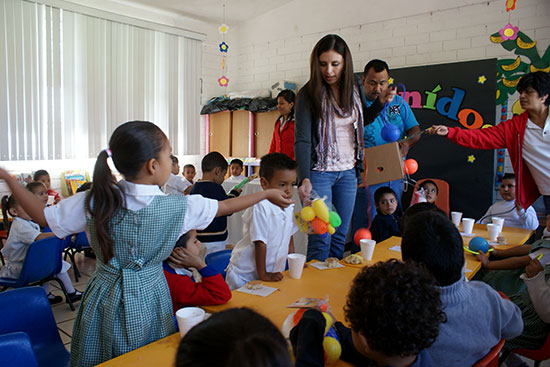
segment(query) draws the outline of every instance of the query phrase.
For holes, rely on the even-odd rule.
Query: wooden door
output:
[[[231,156],[241,158],[245,157],[249,157],[249,116],[250,112],[243,110],[237,110],[232,112],[232,128],[231,151]]]
[[[223,111],[210,115],[210,125],[209,129],[210,133],[209,150],[210,152],[217,151],[226,157],[231,155],[231,111]]]
[[[255,113],[254,134],[254,146],[255,152],[254,156],[257,158],[261,158],[261,157],[269,152],[269,150],[273,134],[275,123],[280,114],[277,110],[272,111]]]

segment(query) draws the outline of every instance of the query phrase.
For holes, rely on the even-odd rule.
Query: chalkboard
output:
[[[473,128],[480,128],[485,125],[494,125],[496,109],[495,102],[497,65],[496,59],[391,69],[390,76],[396,85],[404,84],[406,92],[404,97],[401,86],[397,89],[410,105],[419,123],[422,130],[436,124],[442,124],[450,127]],[[493,150],[477,150],[460,147],[444,137],[424,135],[409,153],[408,158],[413,158],[418,162],[419,170],[410,177],[416,180],[427,178],[437,178],[447,181],[450,187],[450,210],[463,212],[465,217],[480,218],[492,203],[495,159]],[[408,204],[407,198],[413,193],[410,187],[404,195],[404,204]]]

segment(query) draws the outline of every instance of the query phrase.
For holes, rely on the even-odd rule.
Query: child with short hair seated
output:
[[[227,271],[226,280],[231,289],[236,289],[253,280],[274,281],[280,281],[283,277],[282,273],[285,268],[287,255],[294,252],[292,235],[297,232],[298,227],[293,214],[294,204],[282,210],[268,201],[264,200],[245,211],[243,216],[244,230],[243,237],[234,248]],[[286,198],[291,200],[296,182],[297,166],[296,162],[283,153],[272,153],[261,158],[260,169],[260,182],[263,190],[275,188],[284,192]]]
[[[383,241],[393,236],[400,236],[400,218],[396,213],[398,202],[395,192],[389,186],[382,186],[375,191],[374,198],[377,211],[377,214],[373,220],[370,229],[373,239],[377,242]]]
[[[49,173],[45,170],[39,170],[34,173],[33,177],[33,181],[37,181],[43,183],[45,186],[47,190],[47,195],[50,196],[54,196],[54,204],[57,204],[61,199],[60,195],[56,191],[51,188],[51,179]]]
[[[200,255],[201,251],[201,243],[197,239],[195,230],[191,230],[180,237],[177,242],[175,247],[170,256],[163,264],[164,273],[170,291],[174,312],[183,307],[192,306],[202,306],[222,304],[227,302],[231,297],[231,292],[221,275],[214,269],[206,264]],[[200,278],[198,280],[192,269],[197,269]]]
[[[222,186],[226,172],[228,168],[226,159],[219,152],[213,151],[204,156],[201,162],[201,166],[203,174],[202,179],[195,183],[190,190],[190,195],[198,194],[204,197],[221,201],[240,195],[240,190],[232,190],[228,196]],[[228,234],[227,223],[227,215],[216,217],[204,230],[197,230],[197,238],[207,246],[207,254],[224,250],[227,243]]]
[[[435,366],[426,350],[434,341],[438,334],[440,324],[445,318],[440,299],[440,291],[434,278],[423,266],[413,262],[403,263],[394,259],[363,268],[353,281],[344,311],[351,328],[346,327],[340,322],[336,322],[334,326],[342,348],[341,359],[357,366],[409,366],[422,367]],[[304,313],[299,323],[291,330],[290,337],[296,357],[296,367],[309,366],[324,366],[323,345],[326,323],[325,317],[317,310],[311,309]]]
[[[192,328],[182,339],[177,352],[175,364],[176,367],[211,367],[215,366],[234,367],[289,367],[293,366],[290,356],[287,342],[277,327],[265,317],[250,309],[244,308],[235,308],[215,313],[211,317]]]
[[[403,261],[414,261],[424,264],[437,280],[441,294],[440,296],[447,321],[441,324],[439,334],[434,343],[427,349],[436,366],[456,367],[471,366],[486,355],[501,339],[510,339],[521,334],[523,327],[520,309],[511,302],[503,298],[494,290],[485,283],[477,281],[467,282],[463,273],[465,261],[462,238],[457,229],[444,212],[428,203],[419,203],[410,208],[403,217],[401,250]],[[408,214],[409,210],[413,210],[415,214]]]
[[[48,201],[48,196],[46,186],[41,182],[34,181],[27,184],[26,188],[30,191],[36,196],[43,202],[44,206],[46,206]]]
[[[185,189],[189,186],[184,183],[184,181],[178,176],[180,168],[179,165],[179,161],[177,157],[171,154],[170,157],[172,161],[171,172],[169,177],[165,185],[164,190],[165,194],[177,194],[184,195]]]
[[[532,206],[529,206],[526,210],[517,204],[516,201],[515,174],[511,173],[506,173],[503,177],[500,184],[500,194],[503,200],[495,202],[487,211],[480,221],[481,222],[491,223],[492,217],[499,217],[504,219],[504,227],[511,227],[524,228],[534,230],[538,229],[539,223],[536,212]]]
[[[435,203],[438,197],[438,194],[439,190],[437,184],[432,180],[428,179],[424,181],[423,181],[419,188],[424,190],[424,194],[426,199],[426,202],[431,203]]]
[[[18,279],[20,275],[29,246],[34,242],[38,240],[54,236],[52,232],[46,233],[41,233],[40,226],[34,222],[12,194],[9,198],[7,195],[2,198],[1,204],[4,221],[4,228],[8,228],[8,237],[5,245],[1,250],[6,262],[4,266],[0,267],[0,277],[12,279]],[[56,275],[63,283],[69,297],[72,302],[78,302],[81,298],[81,293],[75,290],[67,273],[70,267],[69,263],[63,261],[61,272]],[[50,304],[54,304],[62,302],[63,298],[60,296],[55,296],[50,292],[48,283],[44,283],[43,287],[48,297]],[[9,225],[8,214],[13,218],[13,222]],[[42,183],[38,184],[43,187]]]
[[[228,180],[241,181],[245,179],[246,178],[242,173],[244,169],[244,165],[242,160],[236,158],[232,160],[231,161],[229,167],[231,175],[228,179]]]

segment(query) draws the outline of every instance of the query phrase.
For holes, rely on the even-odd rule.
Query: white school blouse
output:
[[[164,187],[164,193],[169,194],[177,194],[184,195],[184,191],[188,188],[187,187],[191,185],[187,180],[182,179],[182,178],[171,173]]]
[[[82,192],[60,202],[56,205],[44,208],[44,212],[48,225],[57,237],[62,238],[68,235],[85,231],[87,228],[87,219],[89,214],[85,208],[85,203],[86,193]],[[218,201],[216,200],[205,198],[200,195],[188,195],[187,208],[183,225],[180,231],[180,236],[185,233],[193,229],[203,229],[207,227],[214,218],[218,210]],[[139,210],[149,205],[157,195],[165,195],[157,185],[151,185],[135,184],[124,180],[119,182],[125,193],[126,201],[126,209],[133,211]]]
[[[544,129],[535,124],[529,119],[527,123],[524,135],[522,154],[526,164],[538,188],[539,192],[543,195],[550,195],[550,113],[544,125]]]
[[[295,205],[291,205],[283,210],[266,199],[247,209],[243,215],[244,230],[243,237],[233,249],[226,277],[226,281],[232,290],[240,287],[248,282],[259,278],[256,266],[254,241],[262,241],[266,246],[266,272],[281,272],[285,270],[286,261],[289,249],[290,238],[298,229],[293,213]]]
[[[30,244],[34,242],[36,238],[40,235],[40,227],[37,223],[17,217],[15,217],[11,225],[9,236],[4,247],[1,251],[6,260],[6,264],[2,267],[0,267],[0,277],[3,277],[13,279],[17,279],[21,272],[23,263]]]

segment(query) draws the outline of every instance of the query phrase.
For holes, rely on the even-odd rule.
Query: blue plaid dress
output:
[[[170,255],[183,224],[187,205],[187,196],[171,195],[169,196],[156,196],[148,206],[136,211],[121,209],[111,222],[110,234],[114,241],[114,256],[108,263],[104,262],[92,218],[87,220],[90,236],[90,243],[97,257],[96,270],[89,282],[84,293],[74,326],[71,348],[71,366],[93,366],[128,352],[174,333],[175,328],[170,295],[162,269],[162,262]]]

